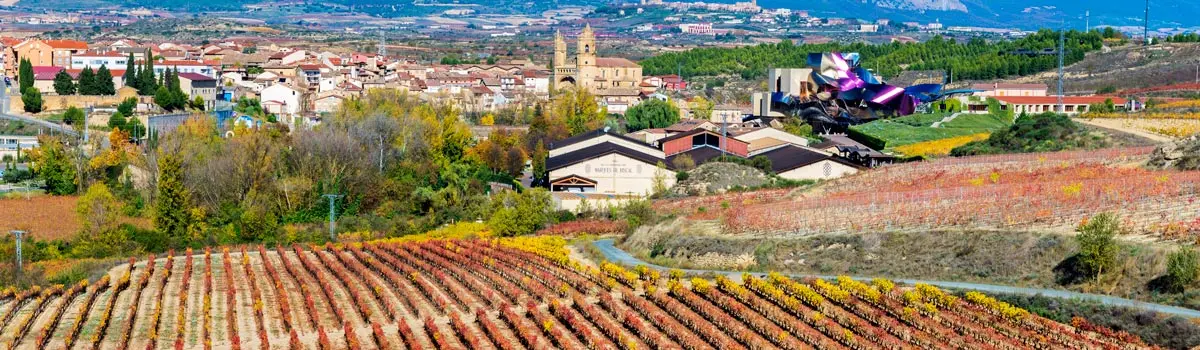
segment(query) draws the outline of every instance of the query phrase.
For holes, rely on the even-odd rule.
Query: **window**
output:
[[[714,135],[707,133],[701,133],[692,137],[692,147],[696,148],[704,146],[711,146],[716,148],[720,148],[720,136]]]

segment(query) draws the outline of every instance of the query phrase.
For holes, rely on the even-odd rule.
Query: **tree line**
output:
[[[835,52],[858,52],[861,56],[860,65],[886,77],[895,76],[904,71],[939,70],[950,72],[955,79],[970,79],[983,80],[1028,75],[1057,67],[1057,55],[1036,54],[1045,49],[1057,50],[1059,35],[1058,31],[1042,30],[1020,39],[989,42],[978,37],[962,42],[937,36],[922,43],[893,43],[876,45],[863,43],[794,44],[789,41],[736,48],[699,48],[681,52],[666,53],[639,62],[647,75],[652,75],[681,73],[684,77],[705,76],[736,75],[744,79],[759,79],[765,76],[769,67],[806,67],[808,53]],[[1065,64],[1071,64],[1082,60],[1087,52],[1098,50],[1103,46],[1103,33],[1096,30],[1085,32],[1072,30],[1065,33]]]
[[[153,219],[154,233],[139,233],[145,250],[218,244],[323,240],[322,223],[327,219],[329,207],[324,194],[342,195],[335,203],[341,231],[400,235],[424,232],[448,223],[489,219],[500,209],[512,217],[528,220],[528,215],[511,215],[515,207],[527,208],[549,197],[503,199],[504,203],[494,203],[493,184],[521,188],[515,179],[527,171],[544,178],[547,150],[553,142],[602,127],[610,120],[587,91],[564,91],[548,104],[535,106],[529,129],[499,130],[478,141],[463,117],[450,105],[424,102],[396,90],[372,90],[362,97],[349,99],[321,125],[310,130],[289,130],[286,125],[271,122],[255,129],[242,126],[220,127],[213,119],[198,113],[174,131],[141,145],[129,142],[131,133],[146,132],[136,118],[125,118],[137,101],[124,101],[110,120],[112,149],[90,157],[55,139],[46,138],[40,150],[30,156],[39,164],[33,171],[51,195],[71,195],[101,183],[130,209],[129,214]],[[127,181],[135,168],[150,172],[148,188],[138,188]],[[496,226],[538,228],[525,224],[500,223]],[[309,223],[317,230],[295,231]],[[529,233],[527,228],[511,232]]]

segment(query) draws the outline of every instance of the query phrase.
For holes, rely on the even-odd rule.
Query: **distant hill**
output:
[[[1139,45],[1126,45],[1089,53],[1084,59],[1065,68],[1064,91],[1069,94],[1081,94],[1090,93],[1106,88],[1121,90],[1166,85],[1178,83],[1190,83],[1196,81],[1199,71],[1196,58],[1200,56],[1200,43],[1168,43],[1147,48]],[[1015,83],[1044,83],[1055,90],[1057,82],[1057,71],[1051,70],[1039,74],[1006,80]]]
[[[1042,30],[1032,35],[1011,41],[986,42],[980,39],[961,42],[947,40],[937,37],[922,43],[903,45],[898,43],[878,45],[855,43],[846,44],[836,43],[794,45],[789,42],[734,48],[699,48],[686,51],[665,53],[640,61],[645,74],[653,75],[679,72],[685,77],[735,75],[751,80],[762,78],[769,67],[804,67],[810,52],[856,52],[862,54],[861,65],[884,77],[894,77],[905,71],[952,71],[956,80],[974,79],[979,80],[1031,75],[1057,68],[1057,55],[1012,55],[1007,53],[1022,50],[1037,51],[1054,48],[1058,35],[1055,31]],[[1085,53],[1102,49],[1102,40],[1097,32],[1084,33],[1068,31],[1066,63],[1070,64],[1085,59]]]
[[[441,12],[452,7],[467,5],[480,5],[473,8],[486,13],[506,13],[517,12],[534,13],[563,6],[595,5],[587,0],[556,0],[532,2],[521,0],[330,0],[321,2],[288,2],[294,5],[303,6],[306,12],[327,12],[343,6],[348,7],[354,11],[384,17],[419,16]],[[19,0],[17,6],[31,8],[66,10],[91,9],[116,5],[127,8],[145,8],[192,12],[202,14],[206,11],[232,11],[241,10],[245,5],[274,3],[269,0],[208,0],[204,1],[184,0],[78,0],[65,2],[54,0]],[[446,6],[435,6],[442,3]]]
[[[1090,25],[1095,26],[1117,26],[1132,32],[1141,26],[1143,15],[1143,2],[1114,0],[856,0],[758,0],[759,5],[768,8],[786,8],[809,11],[813,16],[870,19],[887,18],[895,21],[940,22],[949,26],[982,26],[1031,30],[1056,26],[1060,23],[1072,29],[1083,29],[1085,11],[1091,11]],[[415,15],[424,12],[440,12],[438,6],[413,6],[414,3],[437,4],[480,5],[479,9],[503,12],[512,11],[531,12],[563,6],[578,5],[598,5],[597,1],[581,0],[558,0],[531,2],[520,0],[331,0],[326,3],[353,7],[355,10],[385,17]],[[64,2],[51,0],[20,0],[17,5],[24,7],[64,9],[90,9],[107,5],[115,5],[189,11],[239,10],[243,5],[268,2],[261,0],[81,0]],[[1200,2],[1177,0],[1150,0],[1151,28],[1200,28],[1200,19],[1194,15],[1200,12]],[[707,0],[728,3],[743,0]],[[321,7],[322,3],[312,2],[306,6]],[[626,3],[636,3],[638,0],[617,0]]]
[[[1144,3],[1139,1],[1101,0],[1082,1],[1074,0],[860,0],[856,1],[838,0],[816,0],[800,2],[792,0],[759,0],[758,5],[770,8],[789,8],[810,11],[814,16],[870,19],[887,18],[897,21],[940,22],[947,25],[1004,27],[1030,30],[1053,26],[1064,21],[1067,27],[1081,30],[1084,26],[1084,12],[1091,10],[1091,26],[1109,25],[1134,27],[1142,25]],[[1193,15],[1200,12],[1200,2],[1171,0],[1151,0],[1151,28],[1200,27],[1200,20]]]

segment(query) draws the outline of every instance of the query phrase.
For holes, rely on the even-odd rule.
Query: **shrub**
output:
[[[672,165],[678,170],[683,171],[687,171],[693,169],[696,165],[692,157],[686,154],[681,154],[672,159]]]
[[[495,196],[492,202],[493,212],[488,224],[497,235],[504,236],[512,236],[532,233],[539,229],[551,219],[553,204],[549,193],[543,189],[531,189],[522,193],[512,192],[506,192]]]
[[[43,101],[41,93],[37,88],[29,87],[22,92],[22,96],[23,108],[25,112],[37,114],[43,110]]]
[[[953,156],[1032,152],[1047,152],[1083,148],[1087,149],[1107,146],[1107,141],[1093,137],[1087,130],[1080,126],[1065,115],[1050,113],[1043,114],[1021,116],[1008,129],[995,132],[985,140],[969,143],[954,149],[949,153]]]
[[[644,224],[652,223],[657,216],[650,202],[646,200],[630,200],[621,205],[618,211],[618,217],[627,221],[630,227],[636,228]]]
[[[1121,230],[1118,218],[1110,213],[1101,213],[1091,218],[1077,228],[1078,235],[1076,239],[1080,247],[1079,262],[1084,273],[1095,274],[1097,278],[1102,274],[1104,270],[1113,266],[1116,262],[1118,248],[1115,237]]]
[[[752,167],[764,172],[766,175],[774,174],[772,162],[765,156],[760,155],[749,159],[726,155],[713,158],[710,162],[721,162],[732,163]]]
[[[130,97],[121,101],[117,108],[117,112],[118,112],[125,116],[133,116],[138,103],[138,99],[134,97]]]
[[[1177,251],[1170,253],[1168,257],[1167,272],[1173,287],[1180,291],[1195,281],[1200,270],[1200,255],[1196,251],[1189,247],[1180,247]]]

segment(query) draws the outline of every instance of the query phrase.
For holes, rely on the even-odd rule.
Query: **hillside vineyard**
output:
[[[6,349],[482,349],[857,349],[1018,349],[1143,348],[1136,338],[1085,325],[1078,328],[1045,319],[976,292],[961,298],[927,285],[901,287],[885,280],[794,280],[774,273],[759,277],[688,279],[674,272],[667,275],[642,267],[630,270],[606,262],[594,267],[569,258],[562,237],[530,237],[510,239],[378,243],[309,247],[256,247],[134,260],[114,268],[95,283],[0,294],[0,344]]]
[[[1200,171],[1154,171],[1128,166],[1146,161],[1154,148],[1138,147],[1094,150],[961,157],[897,165],[850,178],[837,180],[825,185],[822,194],[792,196],[792,190],[767,190],[657,202],[656,209],[699,219],[720,219],[732,232],[774,235],[790,235],[834,232],[851,233],[867,230],[928,229],[951,226],[984,229],[1046,229],[1070,230],[1096,212],[1122,210],[1125,227],[1169,239],[1194,239],[1195,213],[1200,209],[1195,184],[1200,182]],[[695,212],[696,207],[719,208],[722,201],[743,204],[726,209]]]

